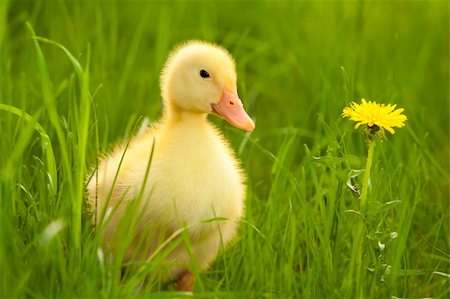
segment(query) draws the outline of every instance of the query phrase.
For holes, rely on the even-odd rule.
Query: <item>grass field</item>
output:
[[[154,121],[160,117],[159,72],[171,48],[178,43],[193,38],[217,42],[228,48],[237,61],[239,93],[256,124],[256,131],[248,135],[215,118],[211,118],[223,131],[238,153],[248,175],[248,196],[239,239],[205,272],[198,275],[196,293],[205,297],[334,298],[368,297],[373,298],[448,298],[450,294],[449,145],[449,9],[447,1],[134,1],[3,1],[0,7],[0,297],[106,298],[173,297],[174,293],[155,286],[141,286],[139,274],[120,281],[120,266],[111,265],[99,255],[99,237],[93,233],[84,203],[84,179],[98,156],[131,134],[145,116]],[[366,211],[359,213],[359,196],[349,186],[361,188],[367,153],[367,147],[361,130],[354,130],[352,122],[341,118],[342,108],[362,98],[397,104],[405,109],[408,124],[376,146]]]

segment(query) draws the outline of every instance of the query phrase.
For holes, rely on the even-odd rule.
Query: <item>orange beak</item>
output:
[[[254,131],[255,125],[253,121],[246,112],[243,107],[242,102],[236,93],[228,92],[225,88],[223,94],[220,100],[217,104],[212,104],[212,112],[225,119],[232,125],[238,128],[248,131]]]

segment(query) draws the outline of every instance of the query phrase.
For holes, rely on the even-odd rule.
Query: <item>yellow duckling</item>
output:
[[[200,269],[205,269],[216,257],[221,246],[228,244],[236,235],[238,221],[242,217],[245,194],[245,178],[237,160],[227,141],[207,119],[207,114],[215,114],[225,119],[234,126],[249,131],[254,130],[254,123],[245,111],[237,93],[235,62],[229,53],[221,47],[204,42],[191,41],[175,49],[170,55],[161,74],[161,87],[164,109],[162,120],[137,136],[126,146],[121,146],[102,160],[87,186],[89,203],[96,215],[96,219],[101,219],[100,215],[105,215],[105,242],[115,249],[115,232],[125,212],[125,206],[140,198],[141,219],[137,223],[138,230],[130,232],[135,240],[125,258],[149,259],[162,244],[170,244],[167,240],[181,229],[186,228],[190,241],[190,249],[181,241],[163,260],[169,265],[165,279],[176,279],[180,290],[193,290],[194,278],[189,268],[195,262]],[[143,234],[151,232],[151,238]]]

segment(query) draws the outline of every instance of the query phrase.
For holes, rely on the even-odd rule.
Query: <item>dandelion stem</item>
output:
[[[369,138],[369,144],[368,155],[364,174],[362,190],[360,201],[360,207],[361,213],[365,207],[366,202],[367,198],[368,189],[370,178],[370,173],[372,164],[373,156],[375,145],[375,140]]]
[[[366,226],[363,219],[356,228],[352,251],[352,256],[350,266],[350,275],[347,287],[352,290],[350,294],[353,297],[363,298],[363,292],[364,270],[366,267],[363,261],[363,253],[366,231]],[[364,211],[367,199],[368,189],[370,178],[370,172],[372,164],[374,150],[376,142],[374,136],[368,136],[369,147],[365,170],[361,195],[360,200],[360,211],[361,215],[365,215]]]

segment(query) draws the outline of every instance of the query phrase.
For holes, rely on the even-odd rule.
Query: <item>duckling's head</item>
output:
[[[224,48],[204,42],[196,41],[192,41],[175,48],[169,56],[161,75],[161,89],[167,114],[174,111],[186,111],[196,113],[212,113],[221,116],[231,124],[237,127],[251,132],[255,127],[254,123],[245,111],[237,93],[237,77],[235,67],[235,62],[231,56]]]

